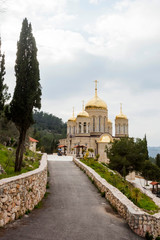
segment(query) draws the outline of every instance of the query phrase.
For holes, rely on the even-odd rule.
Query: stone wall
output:
[[[94,171],[94,170],[87,166],[77,159],[74,159],[75,164],[81,168],[92,180],[101,192],[105,192],[105,197],[110,203],[126,221],[130,227],[134,232],[140,236],[145,237],[146,232],[147,232],[155,238],[159,235],[160,235],[160,215],[159,213],[152,215],[150,215],[143,211],[132,203],[129,199],[116,188],[108,183],[105,179],[100,177],[101,176]]]
[[[47,154],[44,154],[42,157],[39,168],[29,172],[16,176],[0,180],[0,227],[4,226],[7,223],[19,218],[21,216],[26,213],[26,211],[30,210],[31,211],[41,200],[43,198],[46,191],[47,175]]]

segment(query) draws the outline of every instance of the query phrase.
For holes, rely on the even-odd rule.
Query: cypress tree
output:
[[[37,49],[36,45],[35,38],[33,37],[31,24],[29,24],[27,19],[25,18],[23,21],[19,40],[17,44],[17,56],[15,66],[16,85],[15,88],[13,98],[10,104],[10,117],[15,124],[19,132],[19,139],[16,151],[15,172],[20,171],[22,163],[26,133],[30,125],[34,123],[33,119],[33,115],[32,113],[34,108],[41,109],[41,90],[39,70],[39,64],[37,58]]]
[[[5,55],[3,54],[1,54],[1,38],[0,41],[0,112],[2,112],[4,108],[4,105],[7,100],[9,100],[10,96],[11,95],[7,93],[8,89],[8,87],[5,83],[4,85],[4,77],[6,73],[5,68]]]
[[[146,133],[143,140],[144,142],[144,147],[145,159],[148,160],[149,160],[148,147]]]
[[[156,164],[160,169],[160,154],[157,154],[156,157]]]

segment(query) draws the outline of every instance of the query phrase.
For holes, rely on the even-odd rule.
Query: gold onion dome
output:
[[[76,116],[79,117],[89,117],[89,115],[84,109],[84,102],[83,100],[82,112],[81,112]]]
[[[111,123],[112,125],[112,121],[108,119],[108,123]]]
[[[95,87],[95,96],[89,101],[88,102],[85,106],[85,110],[90,109],[103,109],[107,110],[107,104],[102,100],[98,97],[97,92],[97,79],[95,82],[96,86]]]
[[[76,117],[74,115],[74,107],[73,109],[73,113],[72,117],[67,120],[69,121],[76,121]]]
[[[122,113],[122,104],[120,104],[120,114],[116,116],[116,119],[127,119],[127,116]]]

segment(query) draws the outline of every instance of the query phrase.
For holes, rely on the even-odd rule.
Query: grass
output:
[[[93,169],[103,178],[109,183],[118,189],[137,206],[150,214],[153,214],[159,211],[159,208],[148,196],[141,192],[140,191],[138,188],[136,188],[130,183],[125,180],[117,173],[109,169],[107,166],[100,163],[91,158],[89,158],[85,160],[83,159],[81,159],[82,162],[87,165]]]
[[[33,152],[29,150],[25,150],[27,151],[24,153],[21,172],[16,173],[14,172],[15,160],[15,151],[17,151],[13,148],[10,150],[8,150],[8,148],[1,144],[0,145],[0,164],[4,170],[5,170],[6,174],[2,174],[0,175],[0,179],[6,178],[21,174],[35,169],[39,167],[41,156],[41,154],[38,154]]]

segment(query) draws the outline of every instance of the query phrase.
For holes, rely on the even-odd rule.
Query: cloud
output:
[[[97,0],[89,0],[89,3],[92,4],[96,4],[96,5],[101,1]]]
[[[159,12],[160,6],[160,2],[156,0],[151,1],[147,0],[141,0],[129,1],[123,0],[125,1],[120,1],[114,5],[114,8],[108,13],[102,16],[98,17],[96,23],[92,25],[86,25],[85,29],[90,35],[88,39],[90,45],[89,52],[93,54],[98,55],[109,57],[112,61],[119,61],[130,62],[133,64],[137,64],[137,60],[141,65],[149,61],[160,60],[160,52],[154,51],[153,53],[153,47],[150,49],[151,46],[154,46],[154,49],[159,48],[160,34],[159,30],[160,28],[160,17]]]
[[[65,121],[71,116],[73,104],[77,113],[81,111],[82,104],[82,100],[88,101],[94,94],[94,80],[99,79],[98,92],[99,96],[107,103],[109,112],[109,118],[114,122],[115,115],[119,114],[119,105],[122,101],[124,114],[128,115],[130,127],[130,136],[143,137],[146,132],[148,139],[150,145],[159,145],[159,119],[160,83],[159,79],[160,73],[160,14],[160,1],[156,0],[92,0],[88,1],[72,0],[61,0],[47,1],[37,0],[33,1],[29,0],[18,0],[15,2],[8,0],[5,5],[6,11],[0,14],[0,29],[2,40],[2,50],[5,51],[6,59],[6,69],[7,73],[5,81],[9,85],[9,89],[12,93],[15,85],[14,68],[16,56],[16,45],[20,33],[22,21],[25,17],[31,22],[38,49],[38,58],[40,65],[40,70],[42,89],[43,94],[42,101],[42,110],[52,113],[60,117]]]

